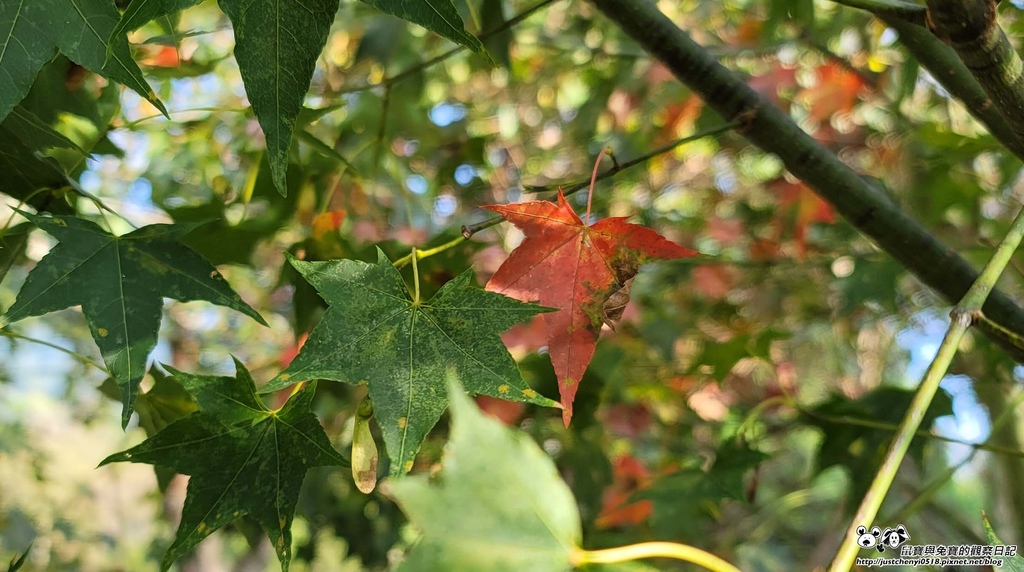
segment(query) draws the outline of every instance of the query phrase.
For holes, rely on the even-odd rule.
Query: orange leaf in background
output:
[[[178,50],[175,46],[163,46],[154,53],[139,60],[140,64],[151,67],[161,67],[170,68],[179,67],[180,61]]]
[[[649,500],[644,500],[633,503],[628,503],[628,499],[636,491],[650,485],[651,481],[650,473],[642,463],[633,456],[628,454],[615,459],[613,466],[613,483],[604,492],[602,498],[602,510],[596,521],[596,525],[600,528],[608,528],[620,526],[630,526],[642,523],[650,516],[653,510],[653,503]]]
[[[659,133],[659,138],[666,141],[687,135],[691,132],[703,108],[703,100],[696,95],[692,95],[682,102],[673,103],[666,106],[664,110],[663,126]]]
[[[505,424],[513,427],[522,416],[526,408],[525,403],[506,400],[484,395],[477,395],[474,399],[481,410]]]
[[[283,349],[278,357],[278,361],[282,369],[288,368],[288,366],[298,354],[308,337],[308,333],[302,333],[298,338],[294,344]],[[276,409],[282,407],[288,400],[291,395],[294,388],[285,388],[276,392],[273,398],[273,407]]]
[[[287,368],[290,363],[298,354],[305,342],[308,336],[308,333],[302,333],[296,341],[294,345],[284,348],[279,355],[278,360],[282,369]]]
[[[545,306],[559,308],[557,312],[544,314],[550,356],[558,379],[564,422],[567,427],[572,417],[572,404],[581,378],[593,356],[600,330],[605,320],[604,304],[637,273],[640,265],[647,262],[696,256],[697,252],[670,242],[649,228],[625,222],[625,217],[606,218],[589,227],[585,225],[559,191],[557,204],[545,201],[533,201],[511,205],[494,205],[481,207],[498,213],[525,233],[526,238],[487,283],[486,289],[524,301],[536,301]]]
[[[727,31],[726,38],[731,44],[742,47],[757,47],[762,40],[764,20],[752,17],[745,20],[738,25],[729,33]]]
[[[337,230],[341,225],[345,218],[346,212],[343,210],[335,210],[318,214],[314,217],[311,224],[312,230],[312,235],[315,240],[330,232]]]
[[[818,122],[826,122],[835,114],[852,110],[857,101],[860,92],[867,84],[861,76],[833,62],[829,62],[817,68],[817,81],[816,85],[803,91],[800,97],[808,104],[810,118]]]
[[[835,214],[832,207],[801,182],[793,182],[783,179],[778,179],[772,182],[768,183],[768,187],[777,193],[780,210],[793,213],[794,240],[801,255],[806,253],[806,232],[810,225],[817,223],[823,223],[830,224],[835,222]]]
[[[346,211],[339,209],[316,214],[310,221],[311,237],[307,244],[311,255],[316,259],[321,260],[343,258],[346,254],[346,248],[338,231],[346,216]]]

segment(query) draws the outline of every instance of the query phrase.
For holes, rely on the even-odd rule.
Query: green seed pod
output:
[[[368,396],[359,404],[355,421],[351,457],[351,465],[354,481],[358,489],[364,494],[368,494],[374,490],[377,481],[378,451],[370,427],[370,420],[373,414],[373,408]]]

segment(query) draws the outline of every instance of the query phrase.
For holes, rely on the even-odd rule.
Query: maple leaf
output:
[[[861,91],[869,85],[864,78],[834,62],[827,62],[816,69],[817,80],[815,86],[805,89],[799,97],[809,105],[808,116],[816,122],[828,122],[836,113],[845,113],[851,111],[857,103]]]
[[[235,293],[215,268],[196,253],[178,241],[198,224],[149,225],[122,236],[114,236],[90,221],[75,217],[43,217],[17,211],[59,241],[29,274],[14,303],[0,322],[0,328],[20,319],[80,305],[94,339],[99,347],[108,370],[122,390],[122,426],[126,426],[137,397],[139,383],[145,374],[148,355],[156,345],[164,297],[185,301],[204,300],[239,311],[266,325],[262,317]]]
[[[299,381],[325,379],[355,384],[366,383],[391,462],[390,475],[407,473],[426,434],[436,423],[448,405],[444,382],[446,369],[453,368],[465,381],[470,392],[546,406],[558,406],[528,387],[498,334],[548,309],[534,304],[527,304],[471,286],[472,270],[468,270],[444,285],[429,301],[417,302],[411,299],[402,276],[379,248],[377,264],[345,259],[322,262],[306,262],[292,258],[290,262],[320,294],[330,306],[288,368],[269,383],[264,392],[277,390]]]
[[[641,461],[632,455],[625,454],[618,457],[613,463],[613,483],[605,489],[602,495],[602,509],[595,522],[596,527],[603,529],[618,527],[633,526],[643,523],[654,510],[650,500],[631,502],[630,497],[638,490],[648,487],[652,480],[650,473]]]
[[[302,482],[308,468],[320,466],[348,466],[349,462],[334,449],[310,407],[315,390],[315,382],[298,393],[279,410],[270,411],[256,394],[255,384],[243,364],[235,359],[236,377],[220,377],[193,375],[171,370],[174,376],[195,398],[199,410],[174,422],[136,447],[108,456],[99,466],[115,462],[145,463],[170,468],[190,477],[180,524],[174,541],[165,554],[160,570],[168,570],[175,561],[216,530],[244,515],[249,515],[265,530],[275,548],[283,570],[287,572],[291,556],[291,526]]]
[[[822,199],[802,182],[792,182],[782,178],[768,183],[768,187],[777,193],[780,210],[791,213],[795,241],[798,253],[801,257],[807,253],[806,233],[810,226],[817,223],[830,224],[835,222],[835,213],[831,205]]]
[[[564,422],[568,427],[572,414],[572,404],[580,381],[593,355],[600,330],[609,309],[605,304],[615,295],[625,289],[641,264],[660,259],[672,259],[695,256],[697,252],[671,242],[646,227],[625,222],[627,217],[607,218],[587,227],[570,206],[560,190],[556,204],[546,201],[534,201],[509,205],[493,205],[481,207],[497,212],[524,232],[526,238],[487,283],[486,289],[526,301],[536,301],[545,306],[559,308],[558,312],[543,315],[547,331],[549,352],[559,383]]]
[[[37,0],[0,2],[0,24],[4,31],[0,37],[0,75],[5,79],[0,85],[0,121],[28,94],[41,68],[53,58],[58,50],[83,67],[130,87],[150,102],[166,115],[167,111],[143,77],[140,69],[132,58],[126,35],[110,36],[120,16],[110,0]]]
[[[571,492],[550,457],[526,434],[509,429],[482,413],[451,378],[449,382],[452,421],[451,438],[445,449],[440,480],[421,475],[384,481],[381,490],[394,498],[413,524],[423,530],[423,536],[396,569],[400,572],[469,571],[530,572],[561,571],[572,569],[571,556],[582,540],[579,510]]]

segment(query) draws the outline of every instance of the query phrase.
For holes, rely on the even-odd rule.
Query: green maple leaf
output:
[[[213,266],[178,240],[198,225],[149,225],[122,236],[114,236],[89,221],[75,217],[46,217],[20,213],[60,241],[29,274],[14,303],[0,322],[0,327],[24,318],[80,305],[109,372],[122,390],[122,425],[127,425],[138,391],[138,386],[145,373],[148,356],[156,344],[164,297],[185,301],[204,300],[239,311],[266,325],[262,317],[235,293]]]
[[[108,40],[120,16],[111,0],[4,0],[0,5],[0,77],[5,78],[0,83],[0,119],[1,121],[28,92],[36,76],[45,63],[51,60],[58,49],[79,65],[132,88],[166,114],[166,110],[143,77],[140,69],[131,56],[127,37],[122,35],[110,41],[111,58],[107,58]]]
[[[983,525],[989,546],[1005,546],[1004,542],[1000,540],[993,528],[990,521],[983,510],[982,515]],[[1007,569],[1011,572],[1024,572],[1024,557],[1016,554],[1012,556],[1002,558]]]
[[[41,211],[47,211],[61,214],[73,212],[62,195],[72,189],[72,183],[57,161],[50,157],[45,156],[26,144],[9,130],[6,121],[0,128],[0,174],[0,191]]]
[[[217,0],[232,22],[236,44],[234,52],[243,82],[254,113],[265,135],[267,153],[276,189],[283,195],[287,194],[286,173],[293,132],[314,72],[316,61],[324,47],[339,4],[339,0],[281,0],[272,3],[247,0]],[[362,0],[380,10],[424,27],[472,50],[482,52],[484,47],[477,38],[465,31],[463,22],[451,0]],[[114,31],[115,37],[123,37],[125,32],[139,27],[152,19],[199,4],[201,0],[133,0]]]
[[[5,175],[0,181],[0,191],[33,206],[36,210],[62,214],[73,212],[60,196],[65,191],[72,189],[72,183],[58,162],[39,152],[52,148],[67,148],[86,156],[85,151],[54,129],[31,111],[22,106],[16,106],[0,124],[0,171]],[[48,188],[52,192],[39,192]]]
[[[309,88],[317,59],[325,44],[339,4],[338,0],[282,0],[272,3],[243,0],[219,0],[220,7],[232,20],[236,44],[234,52],[250,103],[266,138],[267,154],[276,188],[283,195],[287,194],[286,176],[289,150],[296,117],[302,109],[303,100]]]
[[[399,566],[398,571],[467,571],[518,572],[526,570],[536,572],[568,570],[581,539],[580,517],[575,500],[550,458],[525,434],[508,429],[499,422],[484,415],[461,390],[456,382],[450,381],[449,386],[452,422],[451,439],[447,445],[439,480],[420,475],[384,482],[381,489],[394,498],[413,524],[423,530],[423,537]]]
[[[448,406],[444,383],[446,368],[453,368],[466,381],[469,392],[548,406],[557,406],[555,402],[543,397],[526,385],[498,333],[547,309],[535,304],[528,304],[471,286],[472,269],[445,284],[430,301],[415,303],[409,296],[403,278],[380,249],[376,265],[352,260],[305,262],[292,258],[291,263],[329,304],[329,308],[289,367],[272,381],[263,391],[273,391],[303,380],[326,379],[351,383],[366,383],[391,462],[391,475],[407,473],[424,438]]]
[[[484,52],[484,48],[481,42],[473,35],[465,31],[463,22],[451,0],[361,0],[381,11],[421,26],[451,41],[477,52]]]
[[[178,12],[196,5],[200,4],[203,0],[132,0],[125,9],[119,21],[111,33],[111,39],[121,36],[142,26],[148,22],[163,16]]]
[[[275,187],[281,195],[288,196],[286,177],[289,151],[296,119],[303,107],[303,101],[310,85],[317,60],[324,46],[339,5],[338,0],[282,0],[272,3],[241,0],[219,0],[220,7],[232,21],[236,43],[234,52],[242,79],[254,113],[265,135],[267,153]],[[200,4],[201,0],[135,0],[128,7],[113,32],[117,38],[156,18]]]
[[[299,392],[278,411],[270,411],[256,394],[255,384],[245,366],[236,360],[236,378],[192,375],[172,370],[173,375],[196,399],[198,411],[174,422],[139,445],[104,459],[99,466],[114,462],[144,463],[166,467],[191,477],[179,527],[175,539],[164,557],[161,568],[165,570],[212,532],[244,515],[254,518],[266,532],[274,545],[283,570],[287,572],[291,556],[291,526],[302,482],[308,468],[320,466],[348,466],[348,461],[333,448],[310,406],[315,390],[315,382]]]

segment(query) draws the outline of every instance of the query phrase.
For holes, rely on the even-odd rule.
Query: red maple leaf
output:
[[[628,286],[641,264],[660,259],[672,259],[695,256],[697,252],[671,242],[646,227],[625,222],[627,217],[606,218],[589,227],[584,224],[559,191],[557,204],[546,201],[533,201],[509,205],[494,205],[481,207],[497,212],[524,232],[526,238],[502,265],[486,285],[486,289],[525,301],[535,301],[560,311],[544,314],[549,353],[559,382],[564,424],[568,425],[572,416],[572,404],[581,378],[592,358],[602,323],[614,319],[615,307],[625,306],[621,299],[628,296]]]
[[[653,504],[649,499],[630,503],[629,499],[635,492],[650,487],[652,480],[651,474],[640,460],[628,453],[614,460],[613,465],[614,482],[602,493],[602,509],[596,521],[596,526],[601,529],[634,526],[646,521],[653,512]]]

